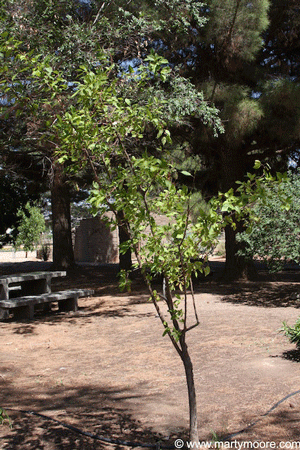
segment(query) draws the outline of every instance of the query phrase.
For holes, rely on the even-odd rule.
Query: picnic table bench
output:
[[[58,302],[59,311],[77,311],[78,307],[78,298],[91,296],[95,291],[88,289],[74,289],[52,292],[51,284],[52,278],[66,276],[66,271],[54,271],[52,272],[37,272],[0,276],[0,317],[4,318],[8,317],[9,313],[13,312],[15,318],[22,319],[32,319],[34,315],[35,306],[42,305],[44,310],[49,310],[52,302]]]

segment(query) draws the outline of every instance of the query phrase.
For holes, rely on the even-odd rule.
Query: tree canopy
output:
[[[1,110],[3,155],[16,149],[41,163],[52,181],[60,179],[65,189],[70,179],[61,173],[53,156],[60,143],[49,132],[57,114],[63,114],[67,106],[65,94],[73,89],[80,76],[79,67],[83,64],[94,72],[99,64],[99,53],[105,53],[108,62],[115,62],[110,78],[118,77],[121,71],[135,70],[154,50],[167,60],[166,66],[172,69],[173,77],[158,83],[154,76],[152,82],[152,95],[165,102],[165,116],[169,121],[173,138],[170,150],[182,168],[189,161],[193,180],[180,174],[178,179],[209,195],[229,189],[250,170],[256,158],[267,161],[273,170],[285,170],[292,156],[298,162],[299,132],[299,111],[298,107],[299,87],[297,76],[299,54],[296,37],[298,32],[297,2],[258,0],[249,3],[243,0],[228,0],[222,3],[210,0],[205,3],[195,0],[141,1],[67,2],[63,0],[24,2],[20,0],[1,0],[2,60],[1,84],[3,92]],[[33,65],[47,59],[47,70],[58,71],[68,88],[52,97],[38,78],[29,82]],[[229,270],[238,267],[235,257],[237,246],[234,237],[227,239]],[[155,150],[155,137],[150,130],[140,147]],[[149,92],[130,92],[129,99],[134,102],[134,95],[144,96],[146,102]],[[223,123],[217,122],[216,107],[220,112],[219,117]],[[69,188],[61,191],[60,197],[69,192]],[[43,72],[43,77],[49,80],[50,73]],[[61,205],[60,214],[66,209]],[[59,175],[54,177],[55,169]]]

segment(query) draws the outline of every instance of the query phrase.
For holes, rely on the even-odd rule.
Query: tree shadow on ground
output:
[[[30,395],[15,389],[11,385],[2,391],[0,407],[5,409],[12,423],[11,430],[7,424],[0,426],[0,440],[2,444],[1,450],[74,450],[105,449],[109,448],[122,449],[149,444],[155,449],[158,442],[163,442],[166,447],[171,446],[172,441],[146,427],[142,423],[135,419],[126,404],[127,400],[138,397],[130,390],[87,385],[74,389],[56,388],[55,392],[47,391],[36,392]]]
[[[118,264],[108,264],[106,265],[77,265],[72,268],[67,270],[67,276],[53,279],[52,282],[54,289],[52,290],[59,290],[66,286],[76,288],[85,287],[88,283],[91,288],[100,289],[104,287],[106,289],[108,288],[113,289],[117,287],[118,275]],[[33,272],[38,271],[54,271],[52,262],[32,261],[27,262],[5,263],[0,263],[0,274],[4,276],[12,274]]]
[[[221,296],[221,301],[235,304],[251,306],[256,306],[268,308],[285,307],[289,307],[300,308],[300,283],[264,282],[237,282],[229,285],[224,285],[220,283],[209,283],[198,286],[194,289],[197,294],[208,293]]]
[[[66,312],[60,312],[56,309],[46,313],[41,313],[37,315],[29,322],[26,320],[16,320],[12,318],[4,322],[11,323],[15,330],[14,333],[22,335],[31,334],[35,334],[36,325],[43,323],[54,326],[61,324],[59,323],[80,324],[87,324],[94,317],[110,317],[117,318],[124,317],[128,315],[138,318],[154,317],[156,311],[141,313],[133,313],[129,307],[115,308],[98,311],[99,304],[95,303],[87,308],[81,308],[76,312],[64,313]]]
[[[283,404],[276,406],[275,404],[275,409],[255,418],[254,414],[251,419],[248,414],[241,418],[241,422],[247,424],[245,427],[235,431],[230,434],[222,433],[221,429],[216,433],[222,440],[229,441],[239,441],[243,442],[248,441],[265,443],[266,441],[283,442],[291,445],[292,442],[299,441],[300,435],[299,427],[300,415],[299,408],[296,407],[295,400],[299,395],[297,391],[295,397],[289,397]],[[270,435],[272,435],[272,439],[270,439]],[[287,448],[292,448],[287,445]]]
[[[95,289],[95,293],[87,300],[79,299],[79,306],[78,311],[63,312],[59,311],[57,303],[54,302],[49,310],[45,311],[41,309],[35,311],[34,318],[29,321],[26,319],[15,319],[12,313],[9,318],[2,320],[6,323],[17,323],[16,334],[33,334],[36,323],[47,323],[55,325],[65,321],[74,324],[80,321],[84,320],[85,322],[94,317],[124,317],[129,315],[137,318],[150,317],[156,313],[142,312],[133,311],[132,306],[142,304],[149,303],[149,295],[144,285],[138,280],[134,287],[134,292],[121,292],[116,278],[108,281],[106,277],[103,281],[102,279],[101,287],[97,288],[99,281],[98,277],[94,278],[91,274],[88,278],[84,273],[79,281],[77,276],[77,283],[68,277],[61,279],[58,283],[54,283],[53,291],[73,288],[71,289],[80,288]]]
[[[300,361],[300,349],[296,348],[297,349],[290,350],[283,353],[282,356],[283,358],[293,362],[295,362],[299,363]]]
[[[175,436],[164,436],[153,431],[134,418],[130,408],[128,408],[127,400],[135,397],[134,391],[93,386],[84,386],[74,389],[57,388],[55,393],[49,392],[37,392],[28,394],[19,391],[10,386],[1,400],[1,407],[5,408],[12,422],[11,430],[7,424],[0,426],[1,450],[75,450],[108,449],[123,450],[136,447],[157,448],[173,448],[175,438],[187,439],[187,430],[182,429],[180,433]],[[300,433],[299,429],[300,411],[296,406],[300,392],[295,392],[296,396],[291,396],[276,403],[264,414],[257,416],[255,411],[241,413],[239,428],[224,431],[222,426],[214,428],[214,435],[221,441],[269,441],[272,434],[272,441],[299,441]],[[213,435],[200,435],[199,440],[210,441]],[[158,441],[162,447],[157,446]]]
[[[12,316],[4,321],[7,323],[12,323],[24,324],[21,328],[17,327],[17,334],[29,334],[34,332],[35,324],[40,323],[49,323],[54,325],[63,322],[76,323],[83,320],[86,321],[94,317],[112,317],[117,318],[125,317],[129,315],[138,318],[151,317],[155,314],[155,310],[152,312],[134,310],[131,306],[142,304],[149,304],[149,294],[139,286],[137,291],[129,293],[121,293],[116,286],[113,291],[110,287],[106,287],[107,294],[96,294],[87,300],[79,299],[79,304],[78,311],[63,312],[59,311],[57,303],[52,303],[50,311],[37,310],[34,314],[34,318],[29,321],[22,319],[17,320]],[[85,287],[90,286],[87,283]],[[104,295],[106,296],[104,300]]]

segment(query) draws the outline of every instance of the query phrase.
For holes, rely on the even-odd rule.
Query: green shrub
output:
[[[15,249],[22,247],[25,252],[32,251],[37,247],[40,242],[42,234],[45,230],[45,220],[43,214],[38,206],[32,205],[28,202],[26,205],[24,210],[20,209],[17,214],[20,219],[20,223],[18,227],[18,233],[17,238],[15,244]]]
[[[239,234],[237,238],[242,243],[242,250],[239,251],[240,254],[250,259],[258,257],[266,263],[270,271],[275,272],[283,269],[286,263],[293,262],[300,264],[300,200],[299,196],[300,182],[300,172],[294,173],[289,173],[287,178],[284,177],[280,185],[274,184],[270,184],[267,188],[265,197],[257,200],[253,205],[252,211],[253,217],[249,228],[244,232]]]
[[[291,343],[295,343],[300,350],[300,317],[299,317],[294,326],[290,326],[285,322],[283,322],[283,326],[281,330],[280,331],[284,333],[285,336],[289,339]]]

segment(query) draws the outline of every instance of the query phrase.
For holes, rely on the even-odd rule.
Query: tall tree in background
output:
[[[98,49],[105,50],[107,54],[120,61],[136,56],[140,51],[148,25],[147,20],[133,22],[126,17],[127,2],[93,2],[86,4],[75,1],[56,0],[49,3],[42,0],[33,3],[8,0],[2,2],[4,12],[2,16],[2,38],[6,43],[11,37],[20,42],[20,46],[11,40],[13,49],[8,50],[7,45],[2,55],[8,72],[3,71],[4,79],[2,86],[7,88],[7,101],[2,105],[4,111],[2,116],[10,131],[3,137],[8,154],[17,147],[21,154],[26,153],[43,160],[50,176],[52,196],[54,251],[54,262],[56,266],[69,267],[73,262],[69,206],[70,194],[66,176],[53,157],[53,152],[59,145],[54,136],[49,134],[49,127],[58,113],[63,114],[65,106],[63,94],[53,97],[46,92],[42,83],[37,84],[37,78],[33,81],[28,63],[34,61],[38,54],[47,59],[49,66],[47,70],[61,71],[67,83],[66,91],[76,83],[79,67],[83,63],[90,67],[97,66],[99,59]],[[183,26],[187,29],[189,16],[176,18],[178,10],[182,8],[182,2],[169,2],[172,7],[172,14],[167,18],[173,31]],[[201,24],[202,20],[196,7],[203,4],[195,2],[187,2],[188,8],[184,7],[183,12],[187,12]],[[163,24],[156,18],[152,23],[155,30],[162,29]],[[132,38],[140,32],[137,44]],[[165,9],[166,5],[162,1],[159,7]],[[22,133],[18,133],[21,122],[23,128]],[[113,22],[118,25],[113,28],[109,22]]]
[[[225,191],[234,186],[236,181],[243,178],[246,173],[253,165],[257,149],[261,150],[260,143],[255,146],[253,134],[261,123],[264,113],[262,106],[255,94],[265,75],[256,59],[257,54],[263,46],[262,36],[268,26],[269,0],[257,0],[250,2],[243,0],[228,0],[224,2],[209,0],[204,4],[198,1],[169,0],[155,2],[155,11],[152,2],[123,2],[124,10],[122,25],[123,37],[128,31],[133,35],[136,48],[137,65],[153,48],[168,59],[181,78],[181,87],[174,100],[174,86],[164,85],[166,97],[170,96],[170,104],[186,118],[173,123],[172,134],[178,136],[178,141],[184,144],[185,152],[198,157],[194,166],[194,187],[212,196],[218,190]],[[203,117],[192,114],[191,107],[195,99],[189,90],[189,86],[204,93],[204,99],[219,108],[225,131],[217,137],[203,122]],[[248,267],[244,260],[236,255],[237,245],[234,230],[227,228],[226,233],[226,276],[231,278],[248,275]],[[170,121],[173,112],[168,110]],[[186,161],[187,154],[180,157]]]
[[[15,173],[28,179],[47,180],[51,191],[54,247],[53,260],[56,267],[70,267],[74,262],[71,232],[70,207],[71,190],[64,169],[54,158],[54,151],[59,144],[49,132],[49,127],[58,112],[63,112],[64,105],[63,96],[52,98],[37,78],[31,78],[34,67],[40,58],[47,58],[54,70],[62,70],[66,81],[75,82],[79,65],[93,61],[98,44],[97,38],[90,39],[92,32],[88,25],[88,18],[85,14],[84,6],[80,7],[76,1],[72,2],[60,1],[46,2],[42,0],[35,2],[8,1],[1,2],[2,60],[1,86],[5,94],[1,103],[2,108],[1,121],[6,131],[1,134],[2,150],[2,162],[10,169],[13,164]],[[24,173],[24,162],[31,159],[31,173]],[[18,154],[19,165],[16,164],[16,154]]]
[[[225,133],[216,139],[209,136],[204,136],[200,128],[195,134],[194,150],[202,155],[210,173],[208,175],[211,185],[214,179],[218,180],[217,187],[224,192],[235,186],[235,181],[243,179],[248,168],[253,166],[253,159],[249,154],[249,147],[246,142],[260,120],[263,114],[261,107],[253,96],[251,86],[257,82],[257,75],[254,68],[256,54],[262,45],[262,34],[268,24],[268,8],[269,4],[267,0],[258,0],[250,3],[242,0],[231,0],[220,3],[214,0],[210,0],[208,4],[207,14],[209,21],[203,29],[197,48],[197,67],[195,71],[195,83],[205,92],[205,96],[215,103],[220,108],[220,115],[224,123]],[[249,276],[247,264],[235,254],[237,249],[234,230],[228,226],[225,231],[226,247],[226,259],[225,278],[233,278],[243,276]]]
[[[234,0],[220,3],[213,1],[208,2],[209,9],[207,13],[210,19],[203,31],[203,37],[208,43],[199,49],[199,70],[196,74],[195,82],[199,81],[199,87],[204,90],[206,97],[214,101],[219,108],[226,132],[216,139],[205,138],[203,133],[196,137],[196,148],[203,155],[209,171],[208,177],[219,181],[219,188],[224,191],[233,188],[237,180],[242,180],[246,173],[253,165],[254,159],[258,158],[268,162],[273,170],[286,170],[291,153],[296,150],[299,143],[299,112],[300,88],[297,80],[286,77],[295,74],[298,62],[295,34],[299,29],[298,20],[299,15],[295,15],[295,3],[261,1],[250,2]],[[248,275],[252,267],[236,254],[239,246],[233,229],[227,228],[226,233],[226,277],[231,278]],[[287,74],[287,67],[291,68]],[[289,43],[284,42],[288,38]]]
[[[189,78],[195,87],[202,91],[206,100],[213,102],[219,109],[225,132],[215,137],[208,128],[204,128],[203,122],[194,117],[190,121],[178,129],[178,136],[190,144],[185,146],[190,155],[197,155],[200,162],[194,169],[197,188],[211,195],[218,190],[226,191],[235,187],[236,180],[242,180],[247,172],[252,169],[255,159],[267,161],[274,171],[287,169],[291,155],[297,155],[299,144],[299,133],[300,117],[298,109],[300,89],[297,77],[299,61],[298,37],[299,25],[297,10],[297,2],[258,0],[251,2],[244,0],[228,0],[224,2],[210,0],[200,9],[207,20],[204,26],[182,29],[182,34],[153,33],[161,39],[158,49],[168,57],[184,78]],[[253,269],[244,258],[237,255],[239,245],[236,240],[236,232],[231,228],[226,228],[226,278],[248,277]],[[243,223],[237,225],[238,230],[243,228]]]
[[[300,27],[300,5],[298,0],[290,0],[287,2],[283,0],[272,0],[269,11],[270,24],[264,36],[264,45],[260,52],[259,57],[260,62],[268,71],[271,75],[280,77],[284,76],[291,77],[295,80],[299,80],[300,68],[300,43],[299,39]]]
[[[183,142],[186,153],[197,156],[194,172],[196,188],[212,195],[216,189],[227,190],[251,168],[255,158],[267,160],[274,169],[285,169],[292,152],[296,155],[299,138],[298,134],[299,114],[298,108],[299,88],[295,75],[298,65],[298,50],[296,37],[298,33],[297,2],[258,0],[251,2],[245,0],[207,1],[205,5],[201,2],[194,0],[141,1],[93,1],[85,3],[56,0],[49,3],[42,0],[33,3],[8,0],[2,2],[6,11],[2,15],[14,36],[23,42],[22,51],[26,54],[31,51],[46,55],[52,62],[52,67],[63,71],[65,78],[72,83],[76,82],[78,67],[84,62],[91,67],[97,63],[97,51],[101,48],[125,70],[130,65],[139,64],[153,49],[169,59],[174,69],[180,76],[180,90],[166,82],[163,95],[170,97],[171,111],[166,108],[166,115],[173,116],[173,133],[176,129],[179,142]],[[219,108],[225,132],[217,137],[204,125],[202,115],[194,113],[193,106],[200,98],[194,95],[194,88],[204,93],[204,99]],[[226,230],[226,248],[227,252],[226,273],[230,278],[247,275],[247,269],[242,258],[236,256],[237,244],[233,230]],[[178,118],[190,116],[190,120],[174,120],[174,109]],[[63,110],[64,104],[62,97],[55,107]],[[37,131],[36,122],[31,128],[32,138]],[[24,114],[21,119],[28,124],[28,114]],[[25,134],[27,147],[29,140],[28,128]],[[44,143],[38,147],[42,154],[45,148]],[[33,139],[34,147],[43,141]],[[15,117],[13,109],[9,117]]]

